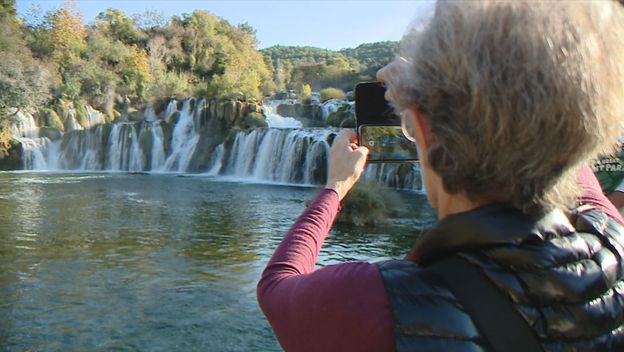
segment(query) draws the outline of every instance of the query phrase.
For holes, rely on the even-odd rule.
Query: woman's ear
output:
[[[422,151],[428,150],[431,145],[436,141],[436,137],[432,130],[431,124],[426,116],[418,107],[411,107],[407,109],[407,114],[406,118],[411,119],[411,126],[413,126],[415,135],[417,137],[417,141]]]

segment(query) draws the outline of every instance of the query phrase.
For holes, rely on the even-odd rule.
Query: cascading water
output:
[[[336,132],[326,129],[295,129],[291,130],[269,129],[257,129],[250,132],[239,132],[236,136],[228,158],[230,162],[219,172],[221,174],[252,179],[256,181],[303,184],[320,184],[325,182],[327,171],[327,156],[329,149],[328,137]]]
[[[161,125],[160,121],[157,121],[152,124],[151,133],[152,131],[152,155],[151,170],[157,170],[161,169],[164,165],[166,158],[164,147],[164,139],[165,139]]]
[[[172,115],[176,112],[178,111],[177,102],[176,100],[171,100],[168,104],[164,114],[164,120],[167,122],[171,122]]]
[[[87,114],[88,119],[87,121],[87,125],[84,127],[88,128],[102,124],[106,123],[106,120],[104,114],[96,110],[89,105],[86,105],[85,107]]]
[[[19,141],[22,146],[23,152],[22,161],[24,169],[47,169],[48,167],[44,153],[50,141],[48,138],[39,138],[39,130],[33,116],[29,113],[19,111],[14,115],[15,121],[12,127],[12,134],[15,139]]]
[[[236,136],[229,153],[228,162],[218,173],[224,175],[246,178],[254,181],[296,184],[321,185],[326,182],[328,167],[329,142],[337,135],[338,130],[326,129],[306,129],[290,130],[268,129],[260,130],[256,129],[250,132],[239,132]],[[393,188],[406,189],[420,189],[419,164],[394,163],[392,164],[368,164],[362,179],[371,181],[375,180]]]
[[[177,123],[173,132],[172,147],[172,154],[165,160],[164,170],[171,171],[186,172],[190,163],[192,155],[199,140],[199,133],[198,129],[199,125],[197,116],[202,109],[198,108],[192,109],[191,105],[195,103],[195,99],[187,99],[184,103]],[[205,107],[205,100],[201,100],[197,107]]]
[[[281,100],[265,100],[263,103],[263,108],[267,123],[270,128],[302,128],[302,123],[296,119],[292,117],[283,117],[277,113],[277,106],[286,102],[287,101]]]
[[[149,118],[140,122],[119,122],[111,124],[102,123],[103,115],[87,107],[90,128],[77,128],[64,133],[60,140],[52,141],[46,138],[38,138],[38,128],[32,115],[18,112],[12,133],[20,142],[24,151],[23,163],[25,169],[42,170],[58,169],[63,170],[132,172],[170,172],[183,173],[192,170],[211,176],[225,176],[260,182],[314,185],[321,185],[327,180],[329,144],[337,134],[337,129],[321,128],[263,128],[236,132],[219,145],[210,149],[199,149],[200,141],[210,135],[206,133],[209,128],[205,111],[210,110],[204,100],[186,99],[179,110],[177,101],[170,101],[163,115],[157,116],[151,107],[145,113]],[[418,167],[410,164],[370,164],[362,177],[366,180],[377,180],[392,188],[411,189],[421,188]],[[278,104],[266,103],[264,111],[270,111]]]
[[[323,121],[327,120],[327,119],[331,113],[338,111],[339,108],[346,104],[352,107],[354,103],[349,101],[334,99],[329,99],[321,104],[322,117]]]

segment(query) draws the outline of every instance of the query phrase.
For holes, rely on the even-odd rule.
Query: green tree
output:
[[[19,22],[15,18],[14,1],[3,1],[0,6],[0,155],[5,153],[10,135],[8,127],[16,110],[32,108],[44,103],[49,97],[49,84],[52,80],[46,66],[34,59],[23,38]]]
[[[2,17],[6,17],[12,19],[14,19],[16,15],[16,6],[15,8],[16,3],[15,0],[0,0],[0,18]]]
[[[51,39],[57,56],[67,55],[72,56],[78,55],[80,51],[84,49],[86,44],[85,39],[87,35],[87,30],[83,23],[82,17],[78,11],[74,2],[66,2],[63,8],[59,9],[52,17],[51,24]]]
[[[148,36],[135,26],[134,20],[126,15],[123,11],[110,8],[105,11],[100,13],[96,18],[100,27],[104,27],[112,37],[128,45],[144,43]]]

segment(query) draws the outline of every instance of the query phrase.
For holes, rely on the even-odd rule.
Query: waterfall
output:
[[[292,117],[284,117],[278,114],[277,113],[277,107],[281,104],[287,102],[283,100],[265,100],[263,103],[263,110],[265,115],[268,126],[272,128],[301,128],[302,124],[301,122]]]
[[[325,182],[327,170],[327,156],[329,149],[328,137],[336,132],[326,129],[299,129],[291,130],[269,129],[256,129],[250,132],[238,132],[229,155],[229,163],[225,169],[221,170],[221,174],[252,179],[256,181],[303,184],[320,184]]]
[[[153,103],[151,102],[149,102],[144,112],[144,116],[146,121],[151,122],[153,122],[157,120],[157,117],[154,110]]]
[[[12,132],[13,136],[18,137],[27,138],[31,139],[38,138],[38,128],[33,116],[29,113],[25,113],[20,111],[15,114],[15,122],[12,126]]]
[[[56,148],[55,153],[50,152],[48,160],[54,160],[53,164],[57,165],[58,168],[72,170],[98,170],[102,169],[104,153],[102,146],[104,138],[104,126],[101,125],[91,129],[82,130],[74,130],[67,133],[62,143]]]
[[[214,157],[213,155],[212,165],[213,165],[210,169],[206,174],[206,175],[211,176],[217,176],[222,167],[223,160],[225,153],[225,148],[223,144],[220,144],[215,150]]]
[[[171,118],[174,113],[178,111],[177,105],[177,101],[172,99],[168,104],[164,114],[164,120],[168,122],[171,122]]]
[[[87,122],[87,128],[106,123],[106,118],[105,120],[104,114],[96,110],[89,105],[86,105],[85,107],[87,114],[88,119]]]
[[[195,99],[187,99],[184,103],[180,115],[179,120],[176,125],[173,132],[172,147],[172,154],[165,160],[164,170],[169,171],[174,171],[183,172],[187,170],[197,143],[199,139],[199,134],[197,120],[195,117],[195,111],[199,112],[201,110],[196,108],[194,112],[191,108],[191,103],[195,103]]]
[[[345,100],[329,99],[321,104],[322,117],[323,121],[327,120],[327,119],[331,113],[338,111],[339,108],[346,104],[350,105],[350,107],[353,107],[354,102],[350,102]]]
[[[165,139],[161,125],[160,121],[158,121],[153,124],[151,129],[153,142],[152,149],[151,170],[161,170],[164,166],[165,160],[164,139]]]
[[[249,132],[238,132],[235,138],[229,153],[229,163],[217,172],[211,169],[211,173],[244,178],[254,181],[296,184],[321,185],[326,182],[328,167],[329,141],[337,134],[337,130],[324,129],[295,129],[291,130],[271,129],[256,129]],[[362,177],[365,180],[375,180],[393,188],[406,189],[420,189],[419,164],[394,163],[392,164],[369,164]]]
[[[14,116],[15,121],[11,127],[11,131],[14,138],[21,144],[23,152],[22,160],[23,168],[26,169],[47,169],[48,167],[45,156],[45,152],[50,142],[48,138],[39,138],[39,130],[32,114],[26,112],[18,111]]]
[[[205,101],[191,98],[182,102],[180,110],[177,101],[170,101],[164,113],[157,115],[151,106],[147,107],[144,121],[104,123],[104,115],[89,107],[86,108],[90,127],[77,125],[62,135],[61,139],[52,141],[47,138],[39,138],[39,129],[32,114],[17,112],[11,133],[22,144],[24,169],[36,170],[65,170],[131,172],[166,172],[185,173],[192,169],[201,174],[260,182],[311,185],[322,185],[326,182],[330,144],[338,133],[338,129],[326,128],[260,128],[233,132],[224,140],[210,141],[217,134],[210,134],[215,125],[208,122],[219,118],[214,112],[214,105],[208,106]],[[390,187],[402,189],[417,189],[421,188],[418,164],[369,164],[362,178],[366,180],[376,180]],[[277,107],[276,103],[266,103],[265,112]],[[73,118],[75,109],[69,110],[69,118]]]
[[[67,107],[68,111],[68,115],[67,120],[65,124],[65,129],[69,131],[72,130],[80,130],[84,128],[77,122],[76,117],[76,112],[74,108],[73,103],[69,103]]]
[[[362,177],[363,180],[372,180],[377,181],[389,187],[400,189],[422,189],[420,174],[420,163],[377,163],[375,164],[368,164],[365,172]]]

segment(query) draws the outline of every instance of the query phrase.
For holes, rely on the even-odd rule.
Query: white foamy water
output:
[[[271,128],[278,128],[282,129],[295,128],[302,128],[302,123],[293,117],[284,117],[278,114],[277,113],[277,107],[285,102],[281,100],[265,100],[263,103],[263,110],[266,117],[267,124]]]
[[[54,141],[38,137],[39,129],[32,115],[18,112],[12,130],[15,137],[22,145],[24,151],[22,163],[26,170],[65,170],[88,171],[187,173],[191,170],[201,175],[216,176],[256,183],[268,183],[306,185],[321,185],[327,182],[329,143],[338,133],[338,129],[322,128],[302,128],[299,121],[272,114],[283,128],[270,127],[236,132],[214,149],[198,150],[200,139],[208,135],[204,129],[210,126],[203,121],[206,104],[204,100],[197,101],[192,98],[184,101],[180,110],[176,101],[169,102],[164,114],[158,117],[153,110],[145,113],[151,121],[102,123],[104,115],[89,108],[90,123],[95,125],[89,128],[71,130],[63,134],[61,140]],[[368,166],[363,179],[379,181],[393,188],[413,189],[420,187],[419,172],[410,165],[400,164],[380,164]],[[265,111],[272,111],[280,102],[266,101]],[[179,115],[175,124],[171,117],[175,112]],[[201,146],[211,145],[209,141],[202,141]]]

